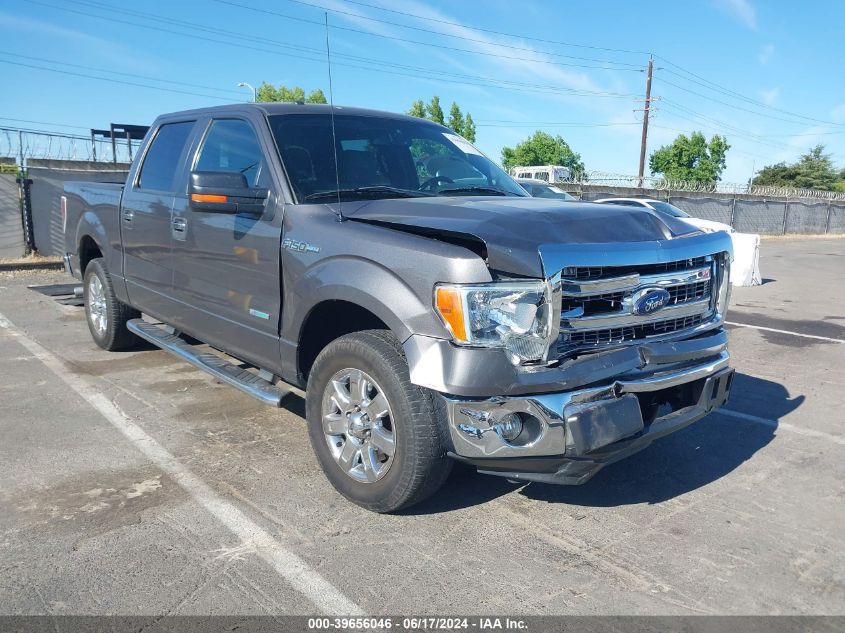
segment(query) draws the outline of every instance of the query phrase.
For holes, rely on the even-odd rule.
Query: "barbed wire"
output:
[[[664,191],[678,191],[702,193],[720,193],[738,195],[751,195],[782,198],[811,198],[827,200],[845,200],[845,193],[819,190],[739,183],[719,182],[711,183],[682,180],[674,180],[659,176],[640,176],[599,171],[588,171],[573,175],[572,183],[580,185],[603,185]]]
[[[44,159],[113,162],[111,139],[94,138],[80,135],[64,134],[14,128],[0,127],[0,157],[11,157],[18,161],[32,159]],[[129,149],[126,139],[116,138],[116,162],[130,162]],[[133,148],[133,153],[137,148],[137,143]]]

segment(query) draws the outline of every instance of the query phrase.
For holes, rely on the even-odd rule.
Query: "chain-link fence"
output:
[[[666,201],[695,217],[720,222],[731,226],[740,232],[770,235],[795,234],[845,234],[845,196],[831,192],[816,192],[829,194],[829,197],[785,198],[713,191],[706,195],[699,191],[690,192],[665,189],[641,189],[634,186],[620,186],[581,182],[558,183],[562,188],[586,201],[593,201],[604,198],[621,197],[649,198]]]
[[[602,186],[616,188],[632,188],[666,192],[693,192],[756,196],[760,198],[808,199],[839,200],[845,202],[845,192],[840,192],[761,185],[756,185],[752,182],[746,183],[714,182],[702,182],[668,179],[661,176],[637,176],[596,171],[587,171],[575,175],[571,183],[577,185]]]
[[[131,162],[131,158],[140,143],[117,136],[114,140],[108,138],[47,132],[39,130],[31,130],[20,128],[0,127],[0,157],[11,157],[24,166],[29,159],[79,160],[84,161],[117,162]]]

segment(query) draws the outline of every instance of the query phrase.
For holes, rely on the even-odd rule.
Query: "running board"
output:
[[[237,388],[265,404],[275,407],[281,407],[283,398],[290,392],[276,386],[263,378],[234,364],[211,352],[199,352],[191,345],[179,337],[166,331],[163,327],[155,325],[139,319],[133,319],[127,322],[127,328],[136,335],[188,362],[199,369]]]

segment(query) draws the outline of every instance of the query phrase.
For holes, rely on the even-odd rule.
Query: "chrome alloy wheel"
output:
[[[395,433],[390,405],[382,389],[371,376],[358,369],[347,368],[336,372],[327,383],[322,400],[322,422],[324,435],[332,455],[339,466],[352,479],[364,483],[373,483],[385,476],[392,464],[395,451]]]
[[[99,336],[103,336],[108,326],[108,312],[106,299],[102,282],[98,276],[95,274],[90,277],[88,285],[88,316],[91,323]]]

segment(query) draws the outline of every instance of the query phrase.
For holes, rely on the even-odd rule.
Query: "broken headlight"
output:
[[[558,327],[553,313],[551,297],[551,285],[542,280],[523,282],[498,282],[475,285],[438,285],[435,289],[435,307],[449,330],[455,343],[459,345],[492,348],[503,348],[514,363],[545,360],[550,346],[557,334]]]

